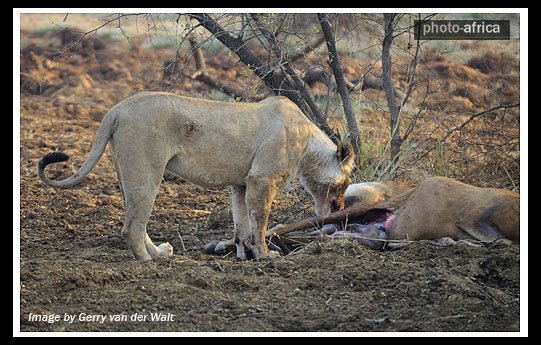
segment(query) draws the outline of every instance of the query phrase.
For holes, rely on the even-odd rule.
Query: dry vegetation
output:
[[[479,248],[464,245],[441,247],[422,242],[394,252],[382,253],[346,242],[309,245],[304,252],[268,263],[238,262],[230,256],[218,258],[202,254],[201,249],[209,240],[230,238],[233,230],[227,190],[207,190],[178,179],[165,179],[147,230],[156,242],[169,241],[178,253],[171,260],[142,264],[133,262],[120,234],[124,208],[108,152],[82,185],[68,190],[47,189],[35,175],[38,159],[48,151],[62,150],[72,157],[69,162],[47,170],[55,179],[75,171],[84,160],[103,115],[114,104],[139,90],[164,90],[188,96],[235,100],[191,77],[195,70],[188,42],[180,45],[182,36],[168,18],[124,18],[80,39],[80,31],[99,26],[101,16],[71,15],[56,15],[21,15],[20,145],[21,163],[21,331],[133,331],[441,331],[519,331],[519,246]],[[398,178],[412,183],[434,175],[452,176],[470,184],[520,190],[519,168],[520,158],[520,107],[496,110],[470,119],[472,115],[497,105],[517,103],[519,99],[519,66],[517,42],[482,42],[463,42],[456,54],[427,46],[417,73],[420,81],[402,115],[403,133],[414,119],[416,123],[402,149]],[[384,179],[387,173],[389,129],[384,92],[376,88],[352,92],[362,140],[362,151],[354,177],[355,181]],[[203,44],[209,74],[235,88],[245,90],[244,99],[249,100],[266,90],[252,72],[213,40]],[[46,324],[27,321],[28,313],[127,313],[162,310],[178,315],[173,323]],[[364,74],[378,75],[381,66],[373,52],[360,54],[357,30],[350,37],[343,37],[339,46],[345,75],[352,81]],[[271,217],[271,225],[302,219],[310,213],[310,199],[293,180],[276,199]],[[337,95],[331,95],[327,110],[333,126],[344,132]],[[296,67],[302,72],[314,66],[323,66],[321,50],[298,61]],[[398,53],[394,73],[397,88],[403,87],[405,58]],[[164,77],[164,63],[177,56],[179,62],[175,74]],[[317,82],[312,89],[324,107],[328,93],[324,85]]]

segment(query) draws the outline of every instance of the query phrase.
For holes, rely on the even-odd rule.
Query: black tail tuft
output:
[[[39,162],[39,169],[43,169],[48,165],[54,163],[61,162],[65,161],[69,159],[69,157],[67,154],[60,152],[51,152],[42,157]]]

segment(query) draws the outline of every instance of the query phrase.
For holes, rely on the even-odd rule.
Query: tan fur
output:
[[[345,206],[346,208],[350,206],[354,203],[363,205],[367,208],[386,201],[395,196],[406,191],[410,190],[415,187],[409,184],[397,181],[384,181],[380,182],[368,182],[353,184],[348,187],[345,193]]]
[[[113,160],[118,176],[125,203],[125,220],[122,232],[136,258],[142,260],[172,255],[172,247],[167,243],[155,246],[146,233],[146,226],[165,170],[204,187],[232,186],[232,200],[238,258],[246,258],[245,248],[250,249],[256,258],[268,257],[269,253],[264,237],[271,205],[276,192],[289,176],[297,174],[306,189],[314,198],[316,213],[326,216],[346,189],[353,163],[353,151],[350,143],[337,146],[320,130],[303,115],[297,106],[285,97],[272,97],[257,103],[232,103],[190,98],[162,92],[143,92],[127,98],[112,108],[104,118],[97,134],[94,146],[83,166],[73,176],[61,181],[51,181],[44,175],[44,167],[38,168],[38,174],[45,183],[54,187],[67,188],[81,181],[95,165],[109,142]]]
[[[456,240],[465,239],[475,239],[485,242],[491,242],[502,236],[519,244],[520,232],[520,198],[518,193],[502,189],[482,188],[465,184],[453,179],[444,177],[433,177],[423,181],[416,187],[391,196],[384,201],[385,205],[393,205],[397,207],[396,220],[389,230],[390,234],[389,239],[408,239],[412,240],[429,239],[438,239],[444,237],[450,237]],[[360,193],[354,197],[350,191],[349,198],[359,198],[351,201],[354,205],[358,202],[365,207],[375,206],[381,203],[374,195],[378,196],[377,192],[369,193],[367,198]],[[390,189],[392,185],[387,182],[375,182],[373,188],[381,190]],[[370,205],[365,205],[368,199],[375,201]],[[355,185],[349,187],[354,190]]]
[[[455,239],[475,239],[487,242],[493,241],[500,235],[518,243],[520,231],[520,201],[519,194],[511,191],[492,188],[482,188],[465,184],[450,178],[436,177],[421,182],[407,199],[401,205],[397,213],[397,219],[390,233],[392,239],[438,239],[446,236]],[[493,229],[482,229],[486,226]]]

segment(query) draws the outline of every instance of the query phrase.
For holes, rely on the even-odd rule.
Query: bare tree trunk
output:
[[[360,149],[360,142],[359,133],[355,116],[350,100],[350,95],[340,64],[338,54],[336,48],[335,39],[329,23],[325,14],[318,13],[317,15],[324,34],[328,50],[330,63],[331,65],[337,86],[337,89],[341,97],[348,126],[349,138],[354,148],[355,153],[358,154]]]
[[[189,14],[190,17],[196,20],[217,39],[236,54],[244,64],[246,64],[266,85],[272,89],[275,94],[286,96],[296,104],[303,112],[307,116],[336,143],[338,139],[318,109],[306,96],[308,94],[303,85],[299,85],[295,79],[295,76],[289,76],[282,73],[278,73],[277,70],[266,67],[264,63],[247,48],[246,43],[240,37],[235,38],[226,31],[206,13],[200,13],[196,14]],[[293,84],[290,80],[292,78]]]
[[[396,169],[398,165],[399,154],[402,141],[399,128],[399,119],[400,109],[395,100],[395,95],[392,83],[392,78],[391,74],[392,68],[392,60],[390,50],[393,39],[394,28],[393,27],[393,21],[395,17],[395,14],[389,13],[384,13],[384,35],[382,47],[382,79],[383,85],[390,113],[391,142],[390,149],[390,155],[391,163],[390,176],[392,180],[396,175]]]

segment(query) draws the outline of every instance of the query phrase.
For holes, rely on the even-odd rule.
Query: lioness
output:
[[[258,103],[230,103],[185,97],[163,92],[142,92],[127,98],[116,105],[106,114],[98,130],[93,148],[81,168],[70,177],[60,181],[54,181],[46,178],[44,171],[48,164],[65,161],[70,157],[60,152],[49,153],[39,161],[38,174],[42,181],[51,187],[68,188],[81,181],[97,163],[109,142],[112,156],[125,204],[125,219],[122,232],[136,259],[143,261],[172,255],[173,249],[168,242],[155,247],[145,230],[163,175],[167,171],[199,185],[210,188],[231,186],[237,257],[245,260],[248,249],[256,259],[271,257],[265,241],[265,236],[271,204],[276,192],[290,175],[297,174],[301,182],[314,199],[315,212],[319,215],[326,215],[343,207],[343,195],[350,181],[349,177],[354,161],[353,149],[350,143],[342,142],[337,146],[316,126],[306,118],[295,104],[285,97],[270,97]]]

